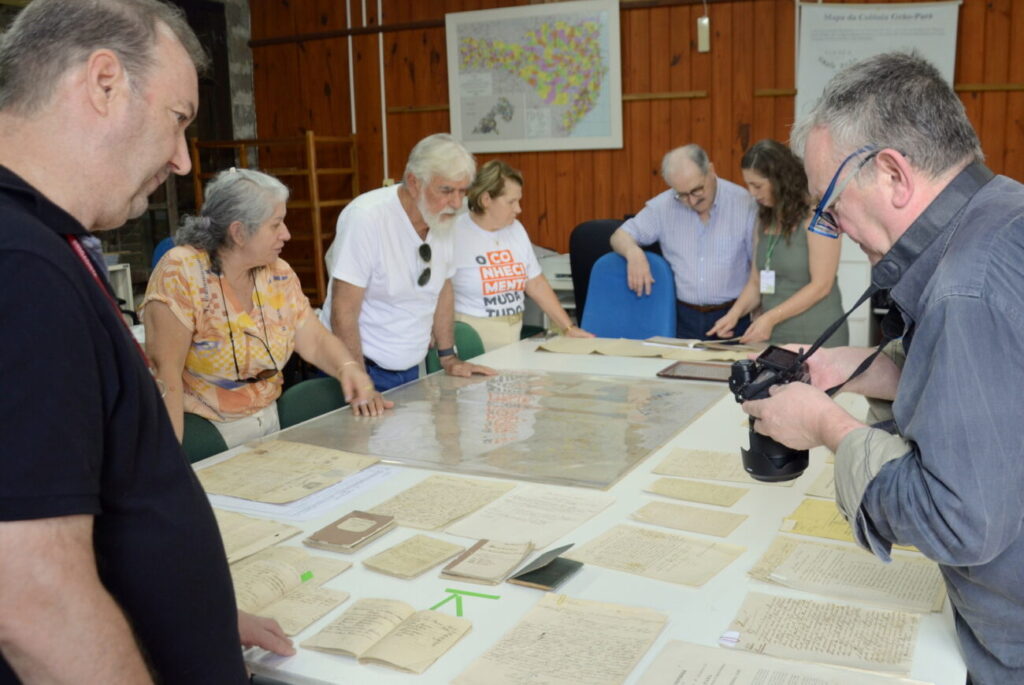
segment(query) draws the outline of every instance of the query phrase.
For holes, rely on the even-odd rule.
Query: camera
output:
[[[737,361],[732,364],[729,382],[729,387],[738,402],[768,398],[771,386],[793,382],[809,383],[810,378],[802,355],[776,346],[769,346],[754,360]],[[754,417],[749,417],[749,433],[750,449],[740,449],[745,470],[755,479],[764,482],[779,482],[791,480],[800,476],[809,464],[808,450],[794,450],[753,430]]]

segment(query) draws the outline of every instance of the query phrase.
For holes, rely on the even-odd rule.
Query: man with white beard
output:
[[[441,365],[450,376],[494,375],[493,369],[459,360],[454,349],[454,298],[451,278],[454,274],[454,218],[464,210],[464,196],[475,174],[474,158],[456,139],[447,134],[435,134],[422,139],[411,151],[401,184],[381,188],[360,195],[346,207],[338,218],[335,239],[325,257],[331,284],[320,318],[361,359],[378,392],[415,380],[433,335]]]

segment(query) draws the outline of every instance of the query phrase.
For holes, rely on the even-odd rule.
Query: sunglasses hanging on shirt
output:
[[[218,275],[218,284],[220,288],[224,305],[226,318],[234,365],[236,372],[236,382],[243,383],[254,383],[268,380],[276,376],[280,371],[273,356],[268,344],[269,339],[261,298],[254,275],[250,271],[258,306],[260,310],[260,317],[265,335],[266,341],[247,331],[243,333],[257,340],[264,346],[273,365],[273,369],[264,369],[257,373],[254,377],[241,379],[240,372],[231,324],[228,314],[227,303],[221,279]]]
[[[426,265],[424,269],[419,276],[417,280],[417,285],[423,287],[430,281],[431,275],[431,269],[429,265],[431,260],[432,254],[431,246],[427,243],[423,242],[419,247],[418,252],[419,257]]]

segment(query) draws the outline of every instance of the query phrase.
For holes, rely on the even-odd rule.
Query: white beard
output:
[[[417,202],[417,208],[430,230],[440,237],[446,237],[450,234],[454,227],[455,221],[458,215],[463,213],[467,210],[464,206],[458,210],[454,210],[447,208],[439,213],[434,213],[429,211],[422,196]]]

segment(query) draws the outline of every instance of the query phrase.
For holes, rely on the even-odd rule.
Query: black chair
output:
[[[585,303],[589,286],[591,269],[596,261],[602,256],[611,251],[610,237],[626,219],[599,219],[584,222],[576,226],[570,235],[569,246],[570,263],[576,307],[575,315],[577,321],[582,321]],[[660,246],[657,242],[643,249],[661,255]]]

